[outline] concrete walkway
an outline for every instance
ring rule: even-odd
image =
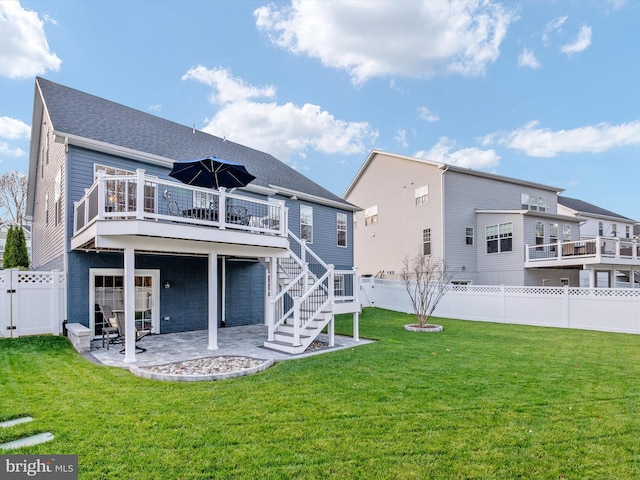
[[[222,328],[218,329],[218,350],[207,350],[208,340],[208,332],[204,330],[169,334],[150,335],[143,338],[137,345],[147,349],[147,352],[136,353],[136,362],[132,364],[123,363],[124,354],[119,353],[124,345],[118,344],[102,348],[102,339],[91,341],[91,351],[84,355],[89,359],[108,366],[127,368],[132,365],[139,367],[172,363],[188,360],[214,356],[245,356],[261,359],[279,361],[303,358],[308,356],[321,354],[371,343],[371,340],[361,339],[357,343],[351,337],[335,336],[335,347],[311,351],[297,355],[293,355],[272,350],[263,347],[263,343],[267,338],[267,327],[263,325],[249,325],[245,326]],[[327,335],[322,333],[317,340],[329,343]]]

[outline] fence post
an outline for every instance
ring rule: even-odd
[[[570,307],[569,286],[565,284],[563,295],[564,302],[563,303],[563,314],[564,324],[566,327],[570,327]]]
[[[53,270],[51,279],[52,283],[51,290],[52,297],[51,298],[52,322],[52,335],[60,335],[60,328],[61,324],[59,298],[60,298],[59,285],[60,275],[58,270]]]

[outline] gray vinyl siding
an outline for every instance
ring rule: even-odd
[[[351,269],[353,265],[353,227],[352,212],[314,203],[303,201],[294,201],[287,198],[286,203],[288,210],[288,221],[289,229],[300,239],[300,205],[306,205],[313,208],[313,243],[306,244],[326,263],[332,264],[338,269]],[[347,214],[347,247],[337,247],[337,220],[336,216],[338,212]]]
[[[493,223],[481,224],[476,215],[476,210],[521,210],[521,193],[546,197],[547,213],[556,213],[557,203],[555,192],[520,184],[453,171],[448,171],[444,174],[445,258],[450,269],[457,272],[453,280],[469,280],[473,282],[488,283],[479,279],[487,277],[489,271],[497,272],[505,268],[505,278],[521,278],[521,274],[509,273],[514,272],[516,268],[523,270],[524,252],[523,243],[516,243],[514,230],[514,253],[518,252],[518,261],[522,256],[522,261],[516,266],[515,262],[491,258],[490,262],[482,255],[486,255],[485,226]],[[466,246],[465,227],[474,227],[474,247]],[[506,223],[498,216],[493,224]],[[489,276],[496,279],[499,274],[493,273]],[[507,280],[498,282],[503,283]]]
[[[360,275],[375,275],[379,273],[387,278],[397,278],[402,269],[403,259],[407,257],[412,258],[422,251],[422,233],[424,229],[431,229],[431,252],[436,257],[441,257],[441,171],[434,166],[411,160],[377,154],[370,162],[360,180],[350,191],[346,199],[364,210],[356,213],[356,226],[354,230],[354,259]],[[427,204],[415,206],[415,189],[428,185],[429,192]],[[378,205],[378,224],[365,226],[365,209]]]
[[[477,235],[478,240],[476,249],[478,270],[477,276],[479,284],[498,285],[502,284],[509,285],[523,285],[524,277],[524,256],[523,241],[524,237],[523,220],[523,215],[519,213],[506,214],[482,213],[477,215],[478,230]],[[512,252],[487,253],[486,227],[505,223],[513,223],[513,229]]]
[[[64,145],[55,142],[50,127],[51,122],[45,117],[42,123],[36,174],[33,216],[32,239],[32,265],[34,269],[42,269],[51,264],[60,265],[59,259],[64,255],[64,233],[65,223],[69,223],[69,217],[64,214],[66,205],[65,191],[66,181],[64,167],[66,154]],[[61,170],[61,188],[62,216],[61,223],[56,226],[55,198],[54,194],[56,174]],[[48,223],[46,217],[47,199],[48,197]],[[63,266],[60,270],[64,270]]]

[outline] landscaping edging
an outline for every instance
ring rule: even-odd
[[[425,328],[421,327],[417,324],[407,324],[403,326],[406,331],[430,333],[443,331],[443,327],[440,325],[432,324],[428,324]]]
[[[274,359],[260,359],[252,357],[243,357],[262,362],[257,366],[228,372],[202,375],[198,374],[184,373],[180,374],[162,373],[152,371],[148,369],[159,366],[139,367],[134,365],[129,367],[129,371],[133,374],[142,378],[166,381],[192,382],[205,381],[215,381],[244,376],[260,372],[274,365]],[[216,357],[209,357],[213,360],[232,356],[220,356]],[[164,364],[168,366],[173,364]]]

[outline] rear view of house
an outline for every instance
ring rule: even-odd
[[[358,209],[268,154],[37,77],[36,81],[30,158],[27,213],[32,219],[33,269],[56,269],[67,272],[67,321],[87,325],[97,337],[106,324],[101,306],[122,314],[126,321],[127,337],[125,361],[136,361],[132,333],[137,325],[148,327],[156,334],[209,329],[209,349],[217,349],[217,328],[265,322],[270,329],[264,346],[298,354],[327,326],[332,327],[334,313],[359,312],[354,289],[352,214]],[[193,187],[168,176],[174,162],[211,156],[242,164],[256,179],[245,187],[230,190]]]

